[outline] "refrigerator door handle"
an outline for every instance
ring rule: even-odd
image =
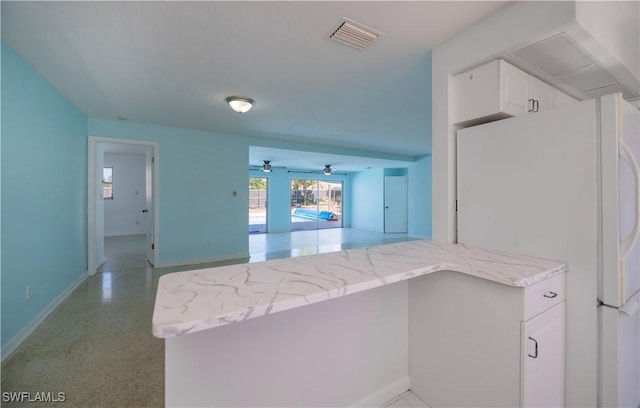
[[[640,169],[635,159],[631,150],[621,139],[619,142],[619,156],[630,165],[634,176],[635,186],[635,221],[633,229],[629,236],[621,243],[621,253],[622,259],[626,258],[634,246],[640,233]]]
[[[632,316],[636,314],[640,309],[640,290],[630,297],[625,304],[618,308],[619,312],[626,314],[628,316]]]

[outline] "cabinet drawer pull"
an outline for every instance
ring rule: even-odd
[[[528,108],[528,112],[532,112],[534,111],[535,101],[534,99],[528,99],[529,106]]]
[[[543,296],[546,298],[554,298],[558,296],[558,294],[552,291],[548,291],[550,292],[544,294]]]
[[[533,112],[539,112],[539,102],[538,100],[534,100],[534,108]]]
[[[537,358],[538,356],[538,341],[531,337],[529,337],[529,340],[532,340],[534,342],[535,348],[535,353],[534,355],[530,354],[527,355],[532,358]]]

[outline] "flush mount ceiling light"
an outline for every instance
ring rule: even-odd
[[[272,171],[271,165],[269,160],[263,160],[264,163],[262,167],[262,171],[266,173],[268,173]]]
[[[239,113],[245,113],[249,111],[255,104],[254,100],[246,97],[238,96],[231,96],[226,98],[226,100],[230,107],[235,111]]]
[[[325,165],[324,171],[324,175],[328,175],[327,176],[331,175],[332,172],[331,165]]]

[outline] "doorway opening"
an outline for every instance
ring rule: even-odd
[[[331,181],[307,179],[291,179],[291,204],[290,227],[290,231],[332,228],[341,228],[343,225],[342,208],[343,198],[343,181]]]
[[[87,241],[88,253],[88,272],[94,275],[100,266],[107,268],[105,253],[105,239],[112,246],[115,239],[120,246],[132,241],[138,244],[131,245],[131,254],[140,258],[144,265],[157,263],[157,238],[155,233],[158,220],[157,201],[157,143],[95,137],[89,137],[87,199],[88,227]]]
[[[267,213],[268,197],[268,178],[250,177],[249,180],[249,233],[267,233],[268,231]]]

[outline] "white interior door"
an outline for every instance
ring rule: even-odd
[[[95,174],[94,180],[96,188],[92,189],[95,196],[96,212],[95,232],[96,230],[95,241],[96,254],[95,271],[105,262],[104,241],[104,203],[102,179],[103,179],[104,157],[104,144],[99,143],[96,147]]]
[[[407,176],[385,176],[384,196],[385,200],[385,206],[384,233],[407,233],[408,213],[407,184]]]
[[[91,275],[95,274],[98,268],[105,262],[104,243],[104,212],[103,189],[102,183],[104,162],[104,144],[98,143],[91,139],[89,144],[88,181],[88,237],[88,271]]]
[[[145,185],[146,199],[146,207],[145,211],[147,232],[146,230],[146,257],[149,263],[153,266],[154,260],[155,245],[154,234],[154,214],[153,191],[153,180],[154,176],[153,174],[154,160],[152,148],[149,147],[145,155],[146,163],[146,181]]]

